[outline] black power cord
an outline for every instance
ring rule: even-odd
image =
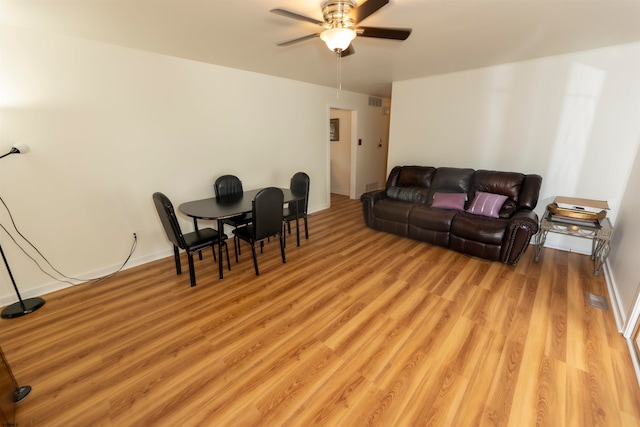
[[[21,233],[16,224],[10,210],[4,200],[0,196],[0,200],[4,206],[8,214],[12,224],[19,236],[31,246],[41,258],[45,261],[47,265],[63,278],[63,279],[58,278],[46,271],[41,264],[22,247],[14,237],[6,228],[2,223],[0,226],[27,257],[32,260],[43,273],[54,280],[76,286],[84,284],[88,282],[98,282],[112,277],[123,270],[123,269],[137,248],[137,234],[133,232],[133,242],[128,255],[120,267],[113,272],[105,275],[93,278],[80,278],[70,277],[61,272],[55,267],[51,263],[30,240]],[[74,283],[69,280],[81,281],[85,283]]]

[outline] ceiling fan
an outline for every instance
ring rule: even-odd
[[[328,48],[343,57],[356,53],[351,43],[356,36],[400,40],[407,40],[412,30],[408,28],[386,28],[357,26],[360,22],[367,18],[384,6],[389,3],[389,0],[368,0],[358,6],[355,0],[324,0],[321,5],[323,17],[322,21],[293,12],[278,8],[270,10],[271,13],[315,24],[324,27],[323,31],[276,44],[280,46],[287,46],[313,38],[320,37],[326,44]]]

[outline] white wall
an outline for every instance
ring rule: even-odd
[[[32,151],[25,155],[13,155],[0,160],[0,195],[8,205],[21,232],[61,271],[69,276],[84,278],[110,272],[122,263],[131,248],[133,231],[140,238],[130,266],[169,255],[171,249],[162,231],[150,197],[155,190],[165,192],[176,206],[185,201],[213,196],[212,186],[215,176],[230,173],[240,176],[246,189],[269,185],[288,186],[291,175],[300,169],[311,176],[310,212],[329,207],[329,111],[331,107],[358,110],[357,134],[364,139],[374,139],[380,134],[378,122],[385,122],[378,110],[368,106],[368,96],[352,93],[329,88],[88,41],[2,25],[0,31],[0,151],[4,153],[14,144],[28,144]],[[41,294],[69,285],[46,276],[1,229],[0,239],[24,298]],[[4,268],[0,268],[0,305],[15,301],[16,297]],[[1,209],[0,220],[31,256],[38,257],[12,228],[7,212]],[[193,227],[185,217],[181,221],[187,231]]]
[[[621,204],[614,234],[612,238],[612,248],[609,258],[609,264],[615,293],[612,297],[616,298],[620,308],[622,325],[628,323],[635,302],[640,295],[640,269],[638,265],[640,258],[640,150],[638,150],[630,178]]]
[[[423,164],[437,166],[452,166],[504,170],[540,174],[544,179],[537,211],[541,213],[556,195],[569,195],[608,201],[611,208],[610,217],[614,223],[639,141],[640,124],[640,43],[632,44],[491,67],[474,70],[394,83],[388,168],[400,164]],[[577,250],[584,250],[585,239],[568,239],[565,244]],[[555,236],[549,235],[548,242],[552,243]]]
[[[634,202],[623,198],[640,140],[640,43],[630,44],[394,83],[388,167],[404,164],[481,168],[540,174],[544,178],[537,211],[540,215],[557,194],[609,201],[611,209],[608,215],[616,227],[618,214],[624,212],[624,228],[632,233],[617,230],[610,262],[613,276],[619,273],[631,290],[624,290],[621,304],[628,308],[631,303],[629,297],[637,286],[638,274],[628,274],[638,262],[639,235],[637,209],[632,208]],[[584,253],[591,252],[590,240],[549,234],[546,245]],[[636,182],[627,193],[639,190]]]

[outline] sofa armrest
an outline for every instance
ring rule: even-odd
[[[505,232],[505,241],[502,246],[501,261],[507,264],[515,265],[525,252],[532,238],[538,232],[538,217],[536,213],[529,209],[519,209],[510,219]]]
[[[373,191],[366,192],[361,195],[361,199],[365,225],[369,227],[373,227],[374,220],[374,216],[373,209],[376,202],[385,198],[386,198],[386,190],[375,190]]]
[[[518,209],[535,209],[537,204],[542,183],[542,176],[534,174],[530,174],[525,176],[523,186],[521,190],[518,202]]]

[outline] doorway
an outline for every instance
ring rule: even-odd
[[[352,133],[353,116],[357,112],[349,110],[330,108],[331,131],[330,140],[330,192],[337,194],[349,196],[353,194],[355,171],[353,165],[355,159],[355,155],[352,151],[353,143],[352,145],[353,137]]]

